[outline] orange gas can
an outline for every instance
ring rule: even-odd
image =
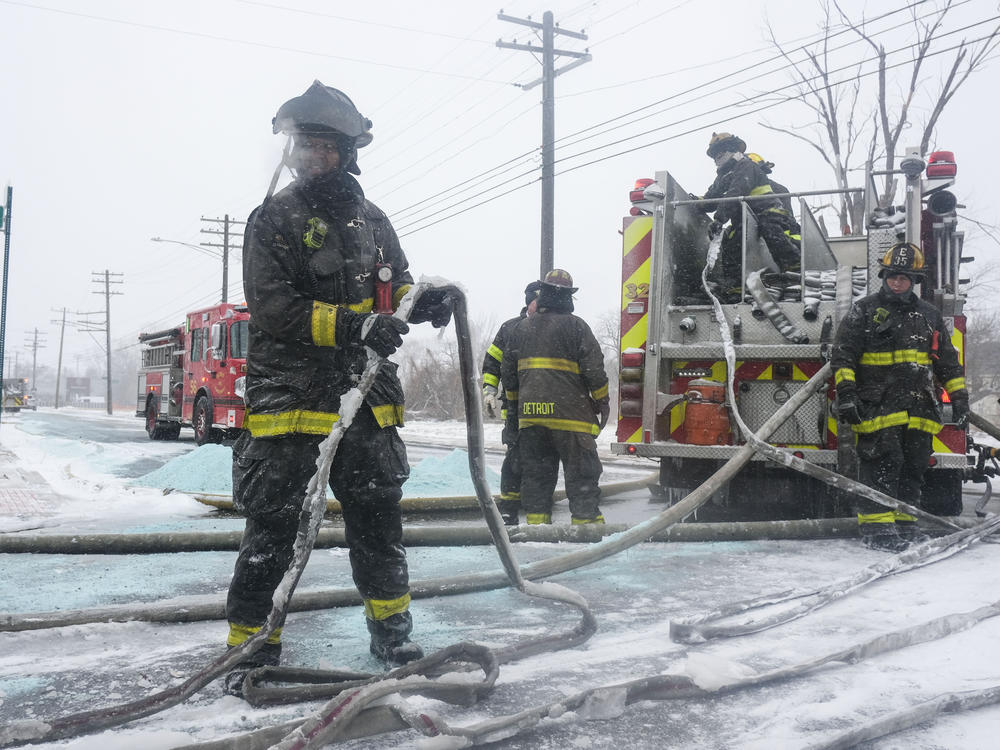
[[[684,424],[688,443],[699,445],[728,445],[732,443],[732,438],[728,407],[725,403],[725,384],[715,381],[698,379],[690,382],[686,393],[687,399]]]

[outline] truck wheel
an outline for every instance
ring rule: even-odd
[[[212,416],[208,398],[202,397],[195,402],[192,420],[195,436],[195,443],[200,446],[209,443],[218,443],[220,439],[220,432],[212,427]]]
[[[145,426],[148,437],[152,440],[160,440],[164,439],[164,427],[157,425],[157,409],[155,404],[151,402],[147,406],[145,414]]]

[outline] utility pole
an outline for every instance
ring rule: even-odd
[[[103,272],[92,272],[92,283],[102,283],[101,275],[103,278],[104,291],[94,291],[95,294],[104,294],[106,300],[104,331],[106,336],[106,410],[108,415],[112,415],[112,384],[111,359],[110,312],[110,296],[119,295],[123,292],[111,292],[111,283],[122,284],[123,280],[119,278],[113,280],[111,276],[122,277],[122,273],[112,273],[107,269]]]
[[[4,362],[7,299],[9,282],[9,264],[12,206],[12,186],[7,185],[5,206],[0,207],[0,224],[3,228],[4,236],[4,248],[2,294],[2,302],[0,302],[0,362]],[[3,368],[0,366],[0,395],[3,390]],[[0,407],[0,418],[2,418],[2,407]]]
[[[246,222],[230,219],[229,215],[225,214],[223,219],[201,217],[201,221],[211,224],[222,224],[223,229],[205,228],[199,230],[203,233],[222,236],[222,243],[203,242],[198,244],[207,247],[216,247],[222,249],[223,269],[221,302],[226,303],[228,299],[228,278],[229,246],[230,236],[243,237],[242,231],[238,232],[232,230],[230,225],[245,225]]]
[[[39,348],[45,348],[45,342],[39,342],[39,332],[36,326],[32,331],[25,332],[28,336],[33,336],[32,340],[25,342],[25,346],[32,350],[32,360],[31,391],[36,391],[37,353]]]
[[[56,385],[55,389],[54,406],[55,410],[59,408],[60,385],[61,377],[61,367],[63,351],[64,337],[66,322],[66,307],[61,310],[62,318],[61,316],[60,338],[57,362]],[[60,321],[53,320],[52,323],[59,323]],[[60,312],[58,309],[53,311]]]
[[[535,54],[541,52],[543,74],[541,78],[519,87],[523,90],[528,90],[541,83],[543,87],[542,116],[542,191],[541,214],[541,246],[540,279],[554,267],[554,197],[555,111],[554,78],[593,59],[589,52],[578,52],[554,48],[554,36],[558,34],[582,40],[589,39],[584,33],[564,30],[554,24],[552,11],[546,11],[543,15],[543,22],[539,23],[531,20],[512,17],[500,12],[497,16],[499,20],[526,26],[542,33],[542,46],[496,41],[496,47],[525,51]],[[577,58],[557,71],[554,66],[555,56]]]

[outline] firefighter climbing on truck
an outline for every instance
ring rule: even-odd
[[[715,162],[717,169],[716,179],[702,197],[706,199],[731,198],[738,196],[765,196],[773,191],[766,175],[755,161],[746,155],[746,143],[739,137],[727,132],[712,134],[706,154]],[[722,243],[714,280],[727,301],[734,301],[742,294],[741,264],[742,228],[740,203],[736,202],[702,204],[702,209],[707,212],[715,212],[714,221],[710,228],[712,235],[722,234]],[[800,227],[778,199],[761,198],[752,202],[751,207],[757,219],[760,233],[780,271],[799,271],[799,254]]]

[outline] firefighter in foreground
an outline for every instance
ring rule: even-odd
[[[953,422],[964,429],[969,416],[969,398],[958,356],[939,310],[917,297],[913,288],[924,276],[924,259],[921,250],[911,243],[898,243],[886,252],[880,264],[881,290],[856,302],[838,329],[832,361],[835,377],[839,418],[851,424],[856,435],[861,482],[912,505],[919,505],[924,476],[932,450],[932,438],[942,429],[935,380],[948,392],[951,400]],[[921,538],[914,516],[867,503],[857,517],[863,541],[868,547],[898,552]]]
[[[501,364],[513,329],[521,321],[535,313],[541,281],[534,281],[525,286],[525,305],[518,316],[505,321],[498,330],[484,358],[483,367],[483,401],[486,415],[491,418],[501,418],[504,422],[502,440],[506,450],[501,468],[500,485],[500,496],[497,505],[505,525],[518,526],[521,503],[520,487],[522,474],[518,444],[518,426],[516,414],[508,406],[505,390],[501,390]]]
[[[516,325],[503,358],[501,372],[509,407],[517,414],[519,447],[522,473],[521,498],[528,524],[550,524],[553,496],[561,460],[573,524],[605,523],[599,508],[600,492],[598,482],[602,469],[596,446],[596,437],[607,422],[610,410],[608,382],[600,346],[586,322],[573,314],[572,294],[577,291],[568,272],[556,268],[546,274],[539,293],[536,313]]]
[[[713,133],[706,154],[715,161],[718,176],[702,197],[708,199],[766,195],[773,192],[767,177],[758,164],[745,154],[746,144],[742,139],[729,133]],[[702,208],[707,212],[715,212],[711,235],[723,233],[715,280],[718,284],[724,301],[738,301],[742,291],[742,235],[741,202],[734,201],[716,204],[703,204]],[[757,220],[759,232],[781,272],[800,270],[800,227],[778,198],[754,200],[748,202]]]
[[[371,124],[342,92],[315,82],[306,92],[279,107],[272,129],[291,136],[292,148],[286,162],[296,179],[287,187],[266,199],[250,216],[244,246],[244,288],[250,313],[244,433],[233,447],[234,505],[246,515],[246,526],[227,599],[228,646],[237,646],[260,629],[272,607],[272,594],[288,566],[307,484],[315,472],[319,445],[338,420],[342,396],[357,383],[367,361],[366,346],[386,358],[400,345],[408,325],[388,315],[373,313],[373,298],[396,307],[412,282],[406,258],[387,216],[365,197],[358,182],[357,149],[371,143]],[[421,648],[408,640],[412,626],[407,563],[403,546],[400,508],[401,486],[410,474],[404,447],[395,427],[403,421],[403,395],[394,364],[382,358],[376,381],[338,447],[329,484],[341,504],[354,581],[363,598],[373,655],[391,665],[422,657]],[[448,325],[452,305],[444,291],[429,290],[414,307],[409,321]],[[247,669],[278,662],[282,644],[279,628],[261,650],[227,676],[225,689],[238,694]]]

